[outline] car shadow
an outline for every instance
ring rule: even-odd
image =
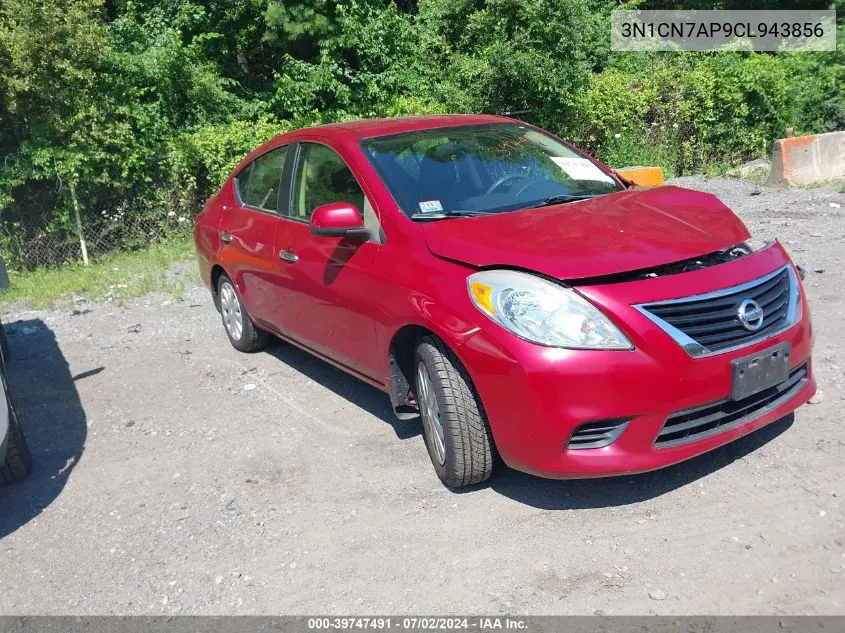
[[[794,414],[790,414],[754,432],[708,453],[664,469],[635,475],[589,479],[558,480],[546,479],[520,472],[500,465],[490,480],[479,485],[451,491],[455,494],[464,494],[488,488],[504,496],[533,507],[549,510],[580,509],[594,509],[627,505],[651,499],[694,482],[750,454],[784,433],[794,423]],[[402,421],[396,418],[386,394],[292,344],[273,338],[265,352],[391,426],[399,439],[408,439],[422,435],[422,426],[418,419]],[[426,459],[423,451],[420,459]]]
[[[10,534],[36,517],[57,498],[83,454],[87,433],[86,415],[80,401],[75,381],[100,372],[103,368],[93,368],[74,377],[52,331],[40,320],[16,321],[5,326],[10,349],[10,357],[7,364],[8,382],[14,404],[33,458],[33,470],[25,479],[0,489],[0,538]]]
[[[329,389],[341,397],[381,420],[392,427],[394,432],[399,439],[408,439],[420,436],[423,428],[417,418],[404,421],[397,418],[394,413],[387,394],[299,348],[274,337],[264,351],[320,385]]]
[[[536,477],[502,466],[487,483],[478,487],[489,487],[504,496],[524,504],[540,509],[551,510],[594,509],[627,505],[648,500],[688,485],[750,454],[776,438],[790,428],[794,421],[794,414],[790,414],[765,427],[717,449],[686,461],[657,471],[628,476],[573,480],[553,480]],[[459,494],[474,488],[453,491]]]

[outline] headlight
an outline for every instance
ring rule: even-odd
[[[594,306],[571,289],[563,287],[531,274],[508,270],[490,270],[472,274],[467,279],[470,298],[480,311],[511,332],[524,339],[547,346],[581,349],[633,349],[630,341]]]

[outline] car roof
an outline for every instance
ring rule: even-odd
[[[270,139],[245,156],[230,174],[230,178],[238,173],[242,168],[261,154],[286,143],[312,139],[316,136],[333,137],[337,142],[357,144],[360,139],[431,129],[469,125],[513,123],[524,123],[504,116],[480,114],[449,114],[447,115],[431,115],[370,119],[327,124],[292,130]]]
[[[478,114],[453,114],[451,115],[431,115],[359,120],[321,125],[307,129],[314,132],[328,132],[335,130],[355,134],[363,138],[367,138],[428,129],[464,125],[517,122],[513,119],[501,116]]]

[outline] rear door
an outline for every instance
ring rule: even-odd
[[[284,310],[285,329],[304,344],[348,367],[373,379],[381,380],[375,334],[374,313],[375,294],[372,279],[380,247],[379,240],[367,241],[334,237],[318,237],[311,233],[309,219],[315,207],[334,202],[347,202],[355,205],[361,212],[368,227],[378,227],[378,218],[360,184],[342,156],[326,142],[299,142],[292,170],[289,216],[283,219],[276,237],[277,264],[281,269],[288,290],[284,296],[288,304]]]
[[[220,256],[221,263],[234,281],[246,309],[255,320],[273,325],[279,286],[278,270],[274,246],[280,219],[278,211],[280,198],[287,199],[287,189],[283,191],[283,175],[286,161],[289,153],[288,146],[283,146],[268,151],[244,166],[232,181],[232,187],[220,226],[221,251]]]

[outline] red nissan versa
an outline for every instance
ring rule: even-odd
[[[743,223],[714,196],[671,186],[637,188],[578,149],[531,125],[502,117],[466,115],[360,121],[293,131],[271,140],[246,157],[196,220],[195,239],[201,274],[210,287],[232,346],[246,353],[260,349],[272,334],[299,346],[388,393],[398,417],[421,417],[428,454],[442,483],[453,488],[488,479],[497,454],[513,468],[548,477],[573,478],[635,473],[667,466],[721,446],[790,413],[814,394],[811,361],[812,327],[797,270],[780,243],[755,243]]]

